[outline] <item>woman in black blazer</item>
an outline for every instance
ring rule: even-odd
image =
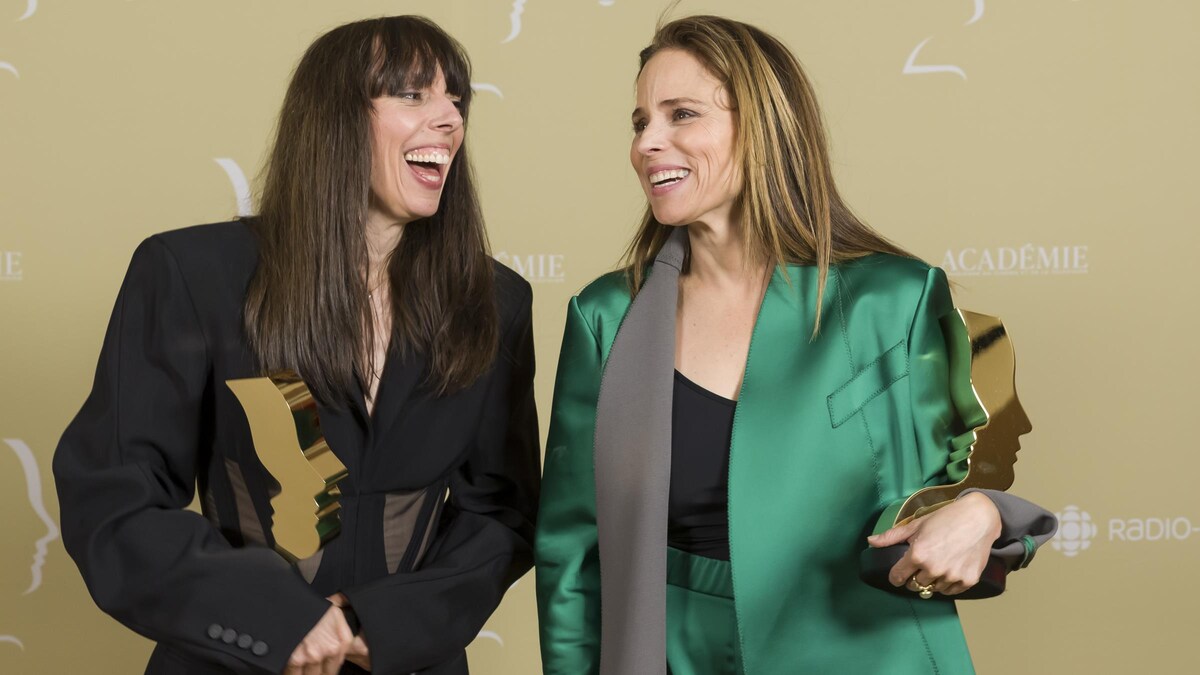
[[[152,235],[135,251],[105,338],[93,391],[61,440],[54,462],[65,542],[99,607],[157,644],[148,673],[348,672],[466,674],[465,650],[510,585],[529,568],[539,476],[529,284],[490,258],[463,140],[470,95],[469,63],[460,45],[427,19],[394,16],[341,26],[316,40],[299,64],[285,99],[258,217]],[[257,459],[245,414],[225,382],[284,369],[298,370],[316,396],[325,439],[350,473],[341,483],[341,532],[317,556],[291,567],[272,549],[270,496],[278,487]],[[198,486],[203,515],[185,510]]]

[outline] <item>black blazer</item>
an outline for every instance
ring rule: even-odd
[[[534,360],[531,325],[531,291],[527,282],[497,262],[494,282],[502,332],[499,355],[489,372],[463,391],[437,399],[422,384],[426,363],[419,357],[389,356],[371,419],[360,397],[354,406],[318,408],[326,440],[350,472],[342,484],[342,531],[303,574],[271,551],[269,492],[276,487],[256,457],[245,415],[224,380],[259,375],[242,327],[242,300],[257,263],[256,237],[238,221],[183,229],[149,237],[135,251],[109,323],[92,392],[66,431],[53,458],[64,542],[99,607],[126,625],[157,643],[147,673],[280,672],[295,647],[330,606],[324,597],[341,590],[360,617],[376,673],[467,673],[464,650],[496,607],[506,589],[529,568],[539,485],[538,430],[533,393]],[[203,515],[186,510],[198,485]]]

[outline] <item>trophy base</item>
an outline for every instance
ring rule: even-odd
[[[919,599],[918,593],[908,589],[906,585],[898,587],[892,585],[888,579],[891,570],[909,550],[907,542],[883,548],[867,548],[860,555],[860,578],[869,585],[894,594]],[[998,596],[1003,593],[1006,587],[1007,568],[1005,562],[992,555],[985,567],[977,584],[961,594],[949,596],[935,592],[931,599],[936,600],[957,600],[980,599]]]

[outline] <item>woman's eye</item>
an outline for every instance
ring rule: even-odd
[[[632,126],[634,133],[639,133],[645,129],[646,125],[645,121],[640,120],[634,122]]]
[[[676,109],[672,115],[672,119],[677,121],[695,116],[695,112],[685,109]]]
[[[420,92],[411,91],[413,92],[402,92],[396,97],[406,100],[411,100],[415,101],[420,100],[421,96]]]

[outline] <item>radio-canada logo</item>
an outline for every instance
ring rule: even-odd
[[[1048,246],[1026,244],[1022,246],[1006,246],[978,248],[972,247],[947,250],[942,261],[942,267],[949,274],[959,276],[1058,275],[1069,274],[1085,274],[1089,272],[1088,245],[1070,245]]]
[[[0,281],[20,281],[23,279],[22,261],[22,252],[7,250],[0,249]]]
[[[515,271],[528,281],[532,283],[547,282],[556,283],[565,282],[564,259],[564,254],[532,254],[522,255],[505,252],[495,253],[495,259]]]
[[[1069,505],[1055,515],[1059,521],[1059,529],[1057,535],[1051,540],[1051,544],[1055,550],[1059,551],[1068,557],[1073,557],[1086,550],[1091,546],[1091,542],[1098,535],[1098,527],[1092,520],[1090,514],[1073,505]]]

